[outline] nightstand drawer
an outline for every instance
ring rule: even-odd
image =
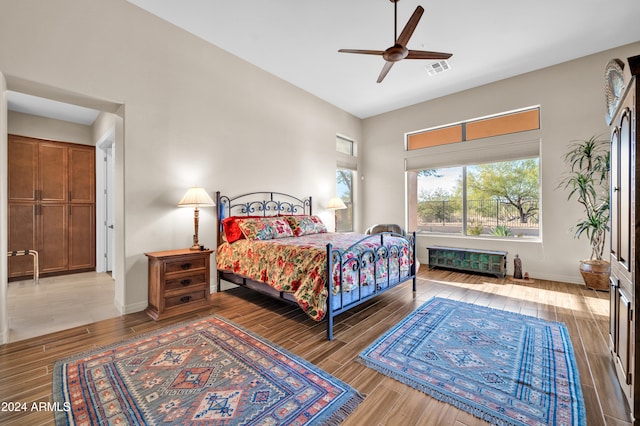
[[[199,257],[193,257],[169,261],[165,261],[165,273],[169,273],[180,272],[198,269],[203,269],[206,265],[207,259],[201,256]]]
[[[165,285],[165,291],[187,288],[188,287],[206,283],[207,281],[206,272],[202,272],[200,273],[194,274],[173,279],[166,280]]]
[[[170,308],[176,306],[185,304],[205,299],[206,297],[206,293],[205,288],[201,290],[189,293],[165,298],[164,302],[165,308]]]

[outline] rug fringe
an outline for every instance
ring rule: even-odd
[[[337,426],[346,420],[349,415],[353,413],[360,403],[364,401],[364,397],[359,393],[356,393],[336,411],[326,418],[324,419],[319,418],[317,423],[323,426]]]
[[[454,406],[496,426],[526,426],[526,423],[514,422],[510,420],[493,414],[475,405],[462,402],[447,395],[433,388],[425,386],[416,382],[411,382],[411,386],[432,397],[437,400]],[[401,383],[406,384],[406,378],[394,372],[375,363],[359,357],[358,361],[364,365],[380,372],[388,376]]]

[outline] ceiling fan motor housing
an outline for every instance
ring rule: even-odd
[[[406,58],[409,52],[407,48],[401,45],[397,44],[385,50],[383,54],[383,58],[387,61],[392,62],[396,62]]]

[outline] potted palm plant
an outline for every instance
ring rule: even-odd
[[[598,290],[609,290],[610,262],[603,258],[607,233],[609,229],[610,208],[609,197],[610,142],[594,136],[586,140],[576,141],[570,145],[569,151],[563,157],[565,162],[569,167],[569,171],[562,180],[559,186],[568,191],[568,200],[575,199],[583,207],[584,215],[575,226],[575,238],[586,236],[591,246],[591,257],[581,261],[580,271],[587,287]]]

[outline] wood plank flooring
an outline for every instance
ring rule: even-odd
[[[215,313],[253,331],[315,364],[353,386],[366,396],[365,400],[346,421],[344,425],[457,425],[482,425],[486,423],[450,405],[439,402],[418,391],[365,367],[356,360],[359,353],[395,323],[434,296],[443,297],[563,322],[567,325],[575,352],[585,398],[588,425],[630,425],[631,421],[622,393],[615,379],[615,373],[608,349],[608,293],[589,290],[583,286],[542,280],[523,282],[437,270],[430,271],[422,265],[416,298],[412,294],[409,282],[337,318],[334,341],[326,341],[324,323],[316,323],[305,316],[300,310],[240,288],[212,294],[212,308],[155,323],[142,313],[130,314],[0,346],[0,403],[26,403],[27,410],[14,412],[0,411],[0,425],[48,425],[54,423],[51,411],[31,409],[33,402],[52,402],[52,369],[54,361],[73,354],[113,343],[175,323]]]

